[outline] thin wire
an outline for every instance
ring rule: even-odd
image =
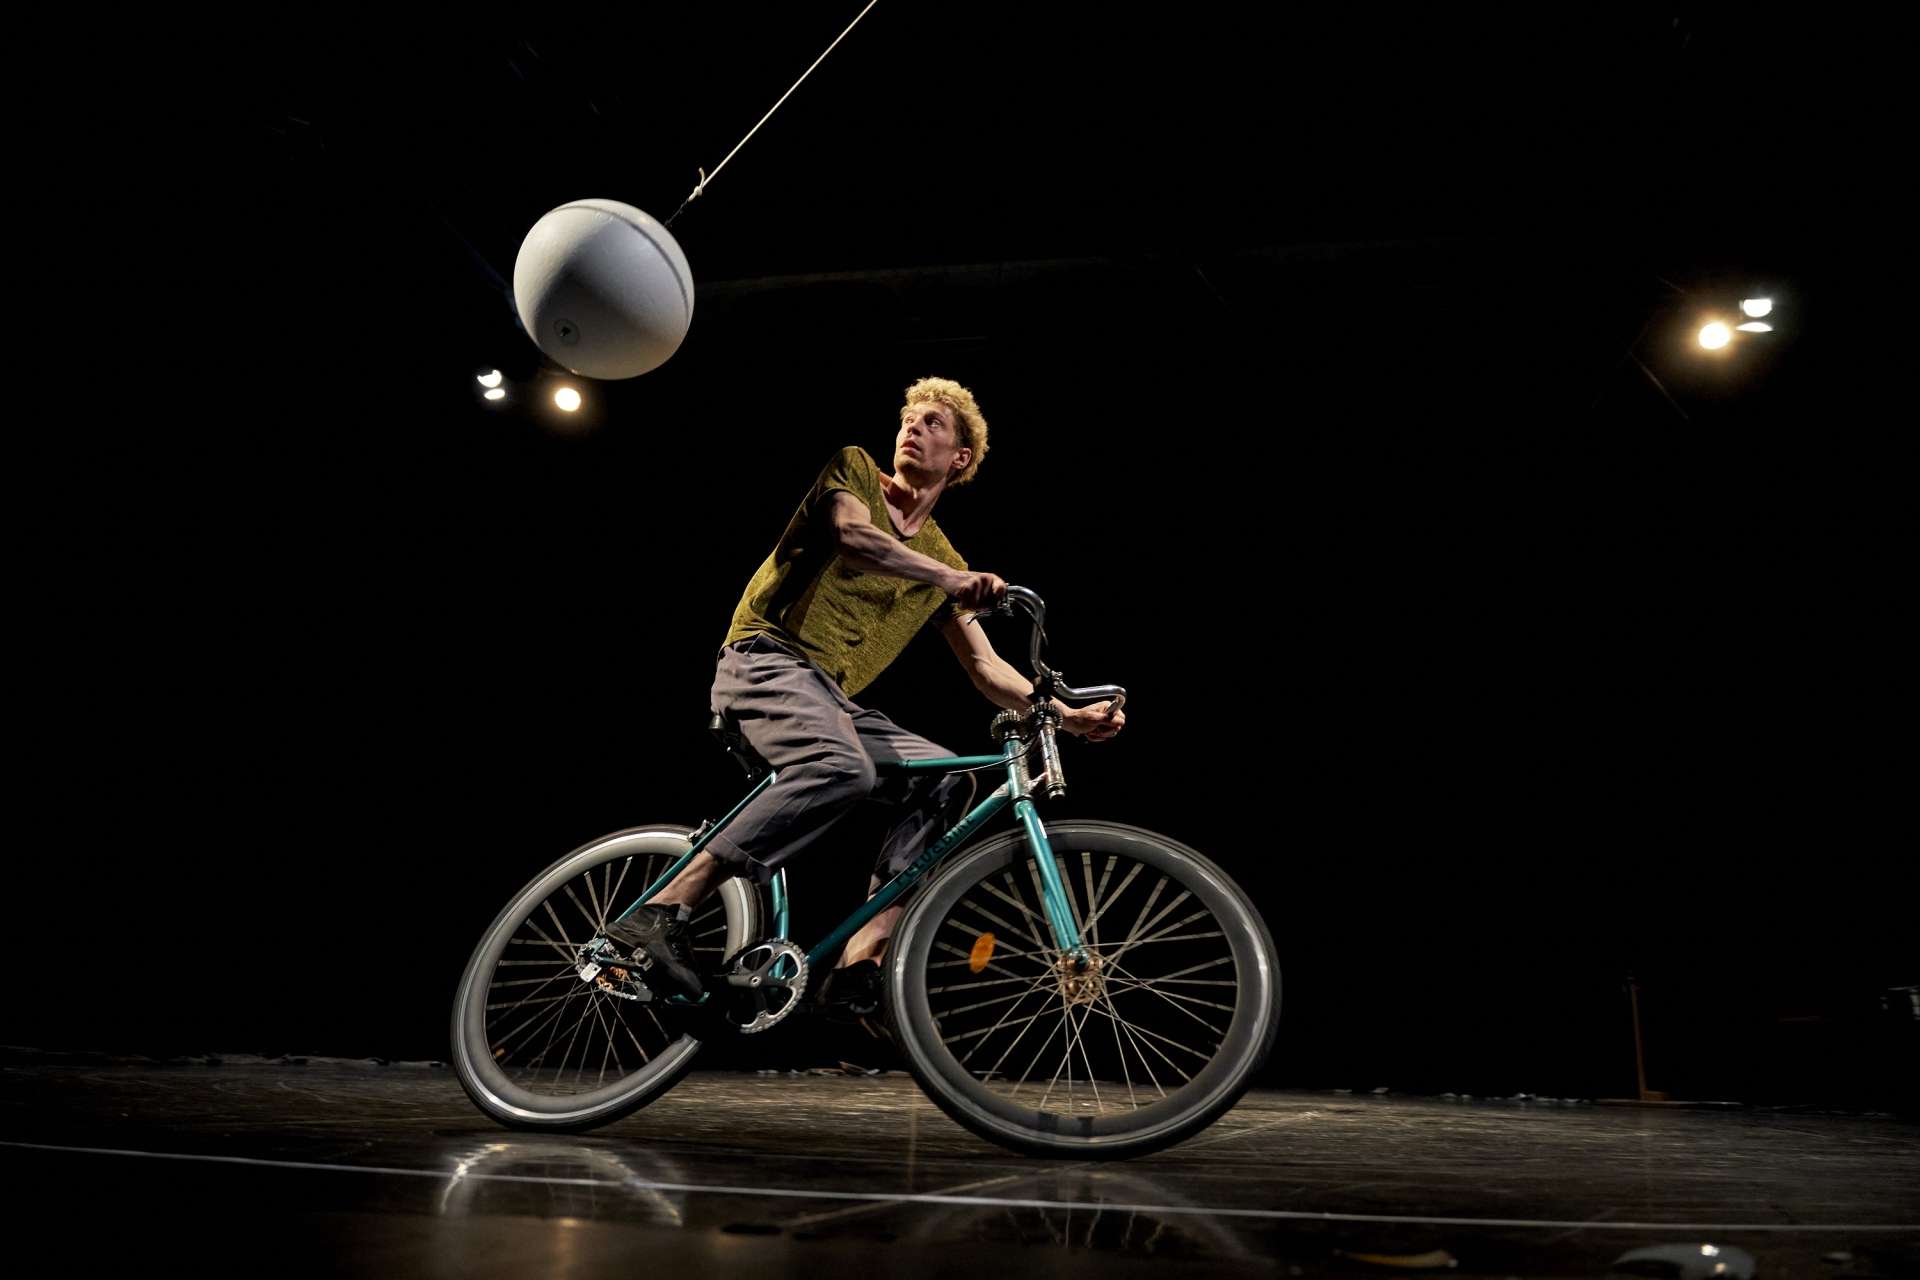
[[[1629,351],[1629,356],[1634,363],[1660,393],[1667,403],[1680,417],[1683,421],[1690,423],[1690,417],[1669,392],[1653,372],[1637,355]]]
[[[832,51],[853,29],[878,0],[869,0],[868,4],[783,96],[732,150],[710,176],[703,168],[698,170],[699,179],[690,194],[664,225],[671,227],[674,221],[692,202],[703,194],[706,187],[738,152]]]

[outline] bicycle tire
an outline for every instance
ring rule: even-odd
[[[1248,897],[1222,870],[1196,851],[1157,833],[1120,824],[1080,821],[1046,827],[1075,917],[1096,960],[1098,983],[1068,971],[1039,913],[1037,868],[1021,832],[1007,833],[961,856],[933,879],[897,928],[887,978],[888,1021],[910,1070],[930,1099],[963,1127],[993,1142],[1025,1154],[1086,1159],[1128,1159],[1181,1142],[1225,1114],[1246,1090],[1274,1047],[1280,1012],[1280,973],[1270,932]],[[1000,1037],[1026,1036],[1057,1000],[1059,1024],[1047,1033],[1046,1044],[1064,1027],[1061,1054],[1068,1068],[1080,1047],[1086,1078],[1076,1099],[1072,1069],[1067,1071],[1067,1106],[1048,1105],[1058,1087],[1058,1068],[1044,1098],[1018,1098],[1032,1073],[1009,1086],[1014,1066],[999,1070],[1020,1043],[1014,1038],[991,1069],[971,1060]],[[1097,1013],[1111,1028],[1114,1051],[1097,1048],[1109,1074],[1116,1061],[1126,1078],[1124,1104],[1113,1080],[1114,1106],[1108,1108],[1090,1034]],[[1140,1019],[1191,1030],[1187,1019],[1217,1032],[1218,1043],[1203,1053]],[[1112,910],[1136,913],[1128,938],[1101,944],[1099,925]],[[1153,965],[1171,969],[1158,986],[1133,971]],[[1175,1053],[1204,1058],[1204,1064],[1185,1074]],[[1220,927],[1181,934],[1204,913]],[[1005,1025],[1037,993],[1038,1012]],[[1185,953],[1169,945],[1144,957],[1137,949],[1150,944],[1183,944]],[[1025,938],[1026,951],[1001,946],[1003,937]],[[987,1032],[975,1027],[1012,1000]],[[1232,1006],[1210,998],[1231,984]],[[1230,962],[1232,979],[1185,975],[1224,972]],[[1112,879],[1124,861],[1130,868],[1117,887]],[[1016,994],[986,994],[1011,985]]]
[[[691,847],[689,828],[660,824],[612,833],[581,846],[553,863],[516,894],[483,934],[459,982],[451,1018],[452,1066],[462,1087],[480,1110],[508,1128],[575,1133],[617,1121],[661,1095],[688,1072],[701,1045],[698,1020],[652,1004],[619,1000],[578,979],[567,952],[597,933],[610,911],[622,908]],[[755,885],[729,877],[693,917],[695,961],[708,971],[761,935],[761,899]],[[548,1089],[535,1089],[559,1030],[552,1031],[536,1060],[513,1037],[525,1037],[543,1003],[551,1005],[555,1022],[578,1016]],[[593,1087],[561,1080],[577,1046],[584,1074],[596,1034],[607,1043]],[[606,1060],[611,1057],[621,1066],[616,1079],[606,1082]],[[637,1052],[641,1060],[629,1071],[624,1060]],[[526,979],[504,970],[535,969]],[[516,1000],[518,987],[534,988]],[[588,1044],[576,1044],[584,1027]]]

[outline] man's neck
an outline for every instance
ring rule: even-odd
[[[918,529],[930,515],[934,506],[945,487],[943,479],[924,484],[916,484],[914,478],[903,472],[885,477],[884,495],[889,508],[894,512],[897,524],[903,529]]]

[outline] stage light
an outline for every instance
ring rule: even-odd
[[[484,399],[491,401],[499,401],[505,399],[507,394],[504,389],[496,387],[484,392]]]
[[[1771,298],[1755,298],[1743,300],[1740,305],[1743,313],[1748,317],[1757,318],[1764,317],[1771,313],[1773,304]]]
[[[487,373],[479,375],[477,379],[480,385],[490,389],[499,388],[503,380],[503,374],[497,368]]]
[[[1765,333],[1773,331],[1773,326],[1764,322],[1750,321],[1736,326],[1740,332],[1755,333]]]
[[[562,410],[569,413],[577,411],[581,406],[582,400],[578,391],[570,387],[562,387],[554,394],[554,402]]]
[[[1726,324],[1716,321],[1707,324],[1700,329],[1698,339],[1701,346],[1709,350],[1715,350],[1725,347],[1731,340],[1731,332]]]

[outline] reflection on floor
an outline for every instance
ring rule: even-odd
[[[1049,1162],[1021,1157],[976,1140],[930,1105],[907,1076],[695,1074],[654,1106],[590,1135],[526,1135],[497,1128],[471,1106],[445,1067],[328,1060],[161,1064],[14,1053],[0,1059],[0,1147],[16,1240],[40,1233],[35,1256],[209,1268],[270,1267],[272,1274],[546,1276],[652,1267],[690,1276],[896,1274],[935,1276],[1114,1274],[1150,1266],[1213,1275],[1516,1275],[1920,1275],[1920,1124],[1900,1118],[1476,1102],[1257,1091],[1214,1127],[1168,1152],[1125,1163]]]

